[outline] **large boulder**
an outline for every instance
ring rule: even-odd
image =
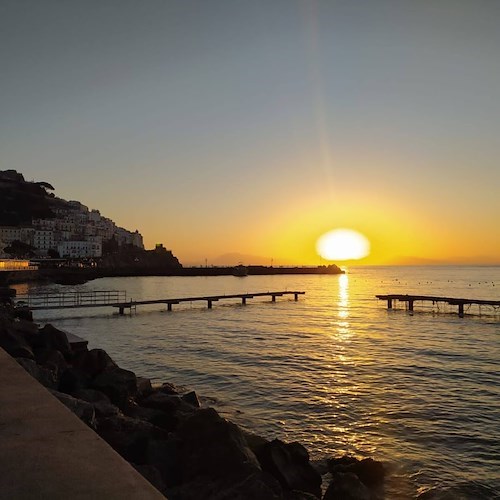
[[[34,359],[34,354],[31,346],[23,333],[14,329],[11,323],[3,319],[0,323],[0,346],[9,354],[13,357],[20,358]]]
[[[169,437],[168,439],[150,439],[146,457],[147,463],[154,466],[160,473],[165,485],[171,488],[180,484],[182,480],[181,467],[180,468],[179,454],[180,444],[178,439]]]
[[[14,317],[28,321],[33,321],[33,316],[32,312],[28,307],[24,306],[19,306],[14,309]]]
[[[168,414],[175,416],[176,420],[181,421],[188,418],[198,410],[194,405],[187,402],[179,395],[171,395],[158,391],[143,399],[139,402],[142,407],[160,410]]]
[[[142,464],[143,465],[132,464],[137,471],[148,481],[159,491],[164,495],[166,491],[166,486],[164,481],[160,472],[156,467],[152,465]]]
[[[53,372],[50,370],[41,366],[37,365],[35,361],[27,358],[16,358],[16,361],[34,378],[41,384],[49,389],[55,389],[57,386],[57,381]]]
[[[90,377],[93,378],[105,371],[117,368],[117,365],[105,351],[101,349],[92,349],[88,351],[82,351],[75,355],[73,362],[73,366],[79,369]]]
[[[185,402],[196,408],[200,408],[201,406],[200,402],[197,395],[195,391],[191,391],[181,396],[181,399]]]
[[[116,367],[103,372],[93,379],[92,384],[92,388],[96,389],[104,393],[110,398],[111,402],[120,408],[124,408],[129,404],[131,399],[137,394],[137,383],[135,374],[130,371]]]
[[[278,482],[271,476],[261,472],[255,472],[240,479],[229,481],[221,479],[214,479],[204,476],[193,480],[188,483],[183,484],[175,488],[167,489],[167,498],[182,500],[253,500],[307,500],[300,497],[292,498],[285,497]]]
[[[168,438],[168,433],[147,422],[119,414],[114,416],[98,419],[97,433],[106,441],[123,457],[130,462],[136,464],[144,464],[149,463],[147,459],[150,440],[164,440]]]
[[[149,378],[141,377],[137,377],[137,397],[139,398],[143,398],[148,396],[155,392],[152,386],[151,381]]]
[[[133,418],[138,418],[146,421],[158,427],[167,431],[173,431],[178,427],[179,419],[174,412],[167,412],[153,408],[144,407],[131,404],[124,411],[125,414]]]
[[[323,500],[370,500],[371,498],[370,491],[359,479],[355,474],[349,472],[347,473],[341,473],[340,472],[332,474],[332,479],[323,497]]]
[[[159,391],[160,391],[166,394],[175,395],[179,395],[179,390],[174,384],[167,382],[163,384],[159,387]]]
[[[67,360],[71,359],[72,351],[66,335],[63,331],[59,330],[50,324],[46,324],[43,328],[39,330],[38,338],[36,339],[37,347],[51,349],[60,351]]]
[[[73,393],[73,396],[82,400],[89,402],[94,408],[97,417],[109,417],[114,416],[119,414],[120,412],[119,408],[111,403],[109,398],[103,393],[94,389],[82,389]]]
[[[41,350],[36,350],[35,355],[37,363],[52,371],[57,379],[68,369],[68,364],[65,358],[62,353],[56,350],[46,349]]]
[[[371,458],[367,458],[360,460],[354,457],[348,456],[344,456],[342,457],[329,459],[327,463],[330,472],[334,473],[339,472],[345,472],[354,473],[364,484],[370,488],[382,484],[384,479],[385,473],[384,467],[382,463]]]
[[[52,394],[84,422],[90,427],[95,429],[96,425],[94,408],[91,404],[87,402],[73,397],[67,394],[52,390]]]
[[[59,391],[69,394],[72,394],[84,389],[88,389],[90,382],[90,377],[78,369],[73,367],[69,367],[60,375],[59,380]]]
[[[182,469],[183,481],[188,482],[193,481],[201,477],[208,477],[211,481],[240,482],[250,475],[261,471],[259,464],[255,456],[248,447],[242,433],[236,425],[219,416],[213,408],[199,410],[180,424],[177,434],[182,444],[181,448],[180,459]]]
[[[296,442],[288,444],[276,439],[260,447],[257,456],[263,470],[273,475],[280,483],[284,490],[296,490],[311,493],[317,497],[321,497],[321,476],[312,466],[309,461],[309,456],[307,451],[300,443]]]

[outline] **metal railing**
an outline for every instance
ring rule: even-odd
[[[103,290],[101,291],[83,291],[63,292],[55,294],[53,293],[47,293],[23,295],[16,296],[16,303],[26,305],[29,307],[45,307],[78,306],[83,306],[100,305],[122,303],[127,301],[127,292],[115,290]]]

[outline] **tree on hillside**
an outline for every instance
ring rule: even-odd
[[[30,245],[25,243],[18,240],[14,240],[10,245],[4,248],[4,252],[14,258],[30,258],[35,256],[35,251],[34,253],[35,248]]]

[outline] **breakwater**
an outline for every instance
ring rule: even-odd
[[[370,459],[359,460],[352,457],[332,457],[320,466],[311,464],[307,449],[298,442],[287,443],[278,439],[269,440],[243,429],[221,417],[216,409],[204,406],[194,391],[182,391],[167,382],[153,386],[149,380],[121,367],[103,350],[71,345],[65,333],[49,324],[41,328],[32,321],[30,310],[13,308],[8,298],[0,310],[0,345],[35,378],[128,461],[162,493],[172,499],[237,498],[246,499],[295,499],[320,498],[331,500],[342,495],[362,499],[376,497],[381,490],[384,473],[382,465]],[[325,485],[321,476],[328,472],[330,476]]]

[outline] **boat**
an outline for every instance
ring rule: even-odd
[[[248,275],[248,268],[245,266],[241,264],[239,264],[233,268],[233,275],[239,277],[244,277]]]

